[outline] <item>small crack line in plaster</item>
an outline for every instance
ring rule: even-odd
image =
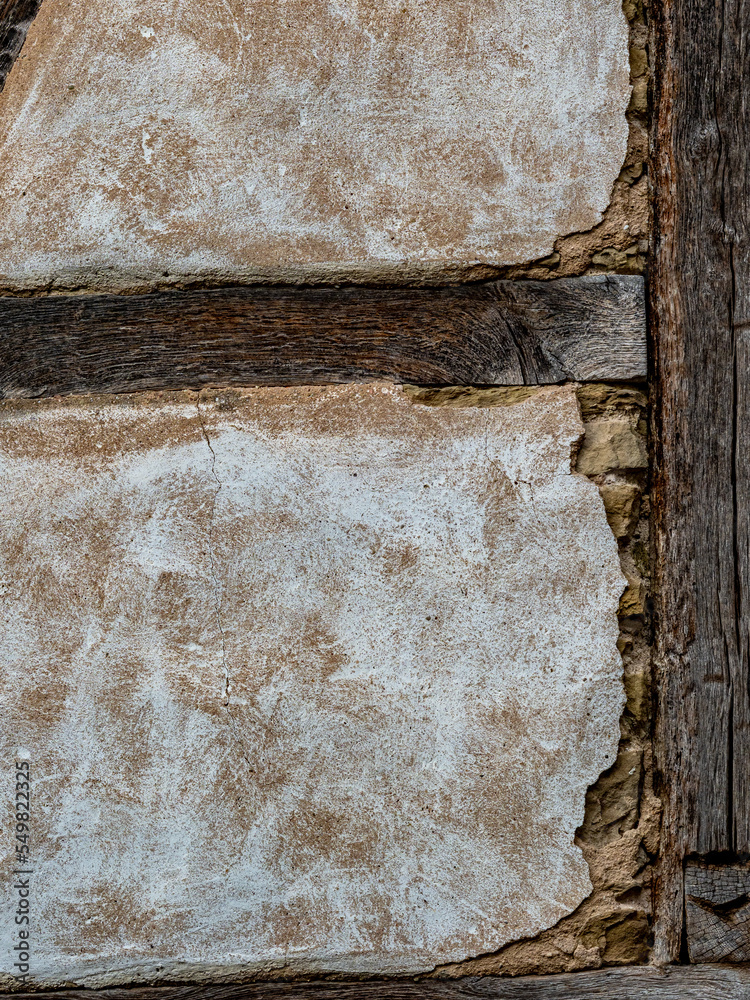
[[[533,516],[537,525],[541,532],[543,538],[549,540],[550,536],[545,523],[540,517],[535,502],[534,485],[532,481],[526,480],[520,478],[516,480],[512,480],[514,486],[523,485],[528,488],[528,500],[530,504]],[[507,471],[498,460],[491,458],[489,452],[489,439],[491,418],[488,412],[485,419],[485,430],[483,439],[485,456],[486,461],[493,470],[500,468],[501,472],[509,478]],[[552,478],[562,478],[568,475],[566,473],[561,476]]]
[[[224,677],[223,704],[226,709],[230,727],[233,736],[251,773],[256,771],[250,759],[244,741],[237,729],[236,720],[230,707],[231,679],[227,657],[226,638],[222,615],[221,590],[215,564],[213,541],[214,520],[218,496],[224,486],[216,471],[216,454],[211,442],[200,408],[200,397],[196,401],[196,409],[201,430],[211,455],[211,474],[217,485],[213,498],[209,522],[208,539],[209,562],[214,588],[214,599],[217,623],[221,638],[222,662]]]
[[[550,540],[550,535],[545,521],[539,515],[535,500],[534,486],[532,481],[519,478],[515,483],[516,486],[520,484],[528,488],[527,498],[535,521],[544,539]],[[551,477],[554,478],[562,478],[560,477]]]
[[[217,485],[213,497],[209,521],[208,536],[208,549],[211,574],[214,586],[214,596],[217,624],[221,639],[221,645],[222,665],[224,673],[224,688],[223,695],[224,705],[228,707],[231,690],[231,684],[227,658],[225,630],[223,624],[221,605],[221,590],[215,566],[213,538],[215,514],[218,496],[223,487],[216,471],[216,454],[210,440],[200,408],[200,399],[196,399],[196,408],[201,430],[211,455],[211,474]]]
[[[488,464],[493,470],[500,469],[502,473],[510,480],[508,472],[503,466],[501,462],[490,457],[489,450],[489,440],[491,421],[491,415],[487,412],[485,420],[485,431],[483,439],[485,458]],[[534,500],[534,487],[532,482],[519,478],[515,480],[511,480],[514,486],[521,484],[527,486],[529,493],[528,497],[534,517],[538,525],[541,529],[545,538],[550,538],[538,514]]]

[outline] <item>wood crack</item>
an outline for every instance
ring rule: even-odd
[[[656,622],[657,760],[665,801],[661,871],[657,881],[655,953],[658,961],[681,960],[684,906],[686,947],[692,962],[744,953],[738,935],[747,934],[746,925],[733,927],[731,940],[717,926],[709,934],[700,922],[710,916],[688,897],[710,899],[712,895],[690,889],[694,856],[735,857],[750,853],[750,787],[746,781],[750,756],[750,673],[747,598],[750,588],[750,348],[740,333],[750,315],[750,180],[747,157],[750,140],[750,93],[745,85],[750,64],[750,4],[745,0],[671,0],[656,6],[654,47],[661,72],[656,79],[653,141],[655,177],[654,256],[649,278],[653,348],[655,480],[653,494],[655,550],[654,590]]]

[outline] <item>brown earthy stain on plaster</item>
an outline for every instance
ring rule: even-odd
[[[12,291],[108,288],[129,292],[160,285],[244,281],[426,281],[487,276],[498,266],[522,261],[550,246],[556,234],[583,229],[602,214],[624,144],[623,116],[627,95],[624,28],[615,4],[573,5],[568,15],[542,0],[533,17],[521,18],[499,1],[487,9],[451,4],[353,2],[318,6],[255,4],[250,31],[243,4],[187,4],[176,20],[161,2],[121,16],[120,6],[46,1],[4,94],[6,221],[17,260],[23,242],[27,277],[6,268],[5,286]],[[111,116],[118,118],[116,141],[106,140]],[[590,39],[586,32],[589,20],[598,26]],[[48,179],[53,160],[56,184]]]
[[[431,266],[412,262],[379,271],[350,262],[343,266],[332,264],[320,265],[314,273],[281,267],[271,271],[259,270],[246,280],[263,283],[304,282],[319,284],[366,283],[422,284],[426,285],[504,277],[542,279],[590,273],[643,273],[648,247],[649,217],[648,146],[648,93],[647,10],[640,0],[626,0],[622,8],[630,26],[630,72],[633,91],[627,114],[629,129],[627,154],[620,174],[614,184],[609,205],[601,222],[592,229],[558,238],[552,255],[512,267],[495,267],[484,264],[444,264],[437,275]],[[97,280],[113,290],[136,292],[159,287],[185,287],[231,283],[239,279],[228,274],[215,276],[168,273],[150,276],[112,272],[108,277],[102,272]],[[285,99],[279,101],[260,123],[263,128],[276,128],[282,137],[284,129],[299,126],[299,114],[293,102]],[[67,278],[63,281],[55,280],[46,287],[48,291],[87,291],[88,287],[84,279]],[[486,160],[486,149],[477,150],[476,160]],[[4,290],[24,294],[24,288],[13,286]],[[144,52],[148,49],[150,39],[142,39]],[[344,211],[351,209],[344,196]]]
[[[224,653],[230,672],[233,726],[214,731],[209,756],[218,772],[234,774],[233,790],[224,787],[221,804],[229,828],[252,830],[253,819],[288,782],[289,768],[305,767],[305,742],[312,732],[307,725],[295,731],[294,716],[280,700],[261,701],[252,694],[264,689],[262,674],[275,661],[274,683],[283,685],[285,673],[295,672],[296,652],[305,642],[313,654],[306,662],[306,710],[321,720],[330,709],[340,721],[331,750],[341,762],[337,780],[359,781],[364,758],[358,748],[363,737],[375,746],[386,739],[405,768],[420,766],[418,748],[411,747],[409,729],[427,719],[436,695],[429,687],[436,680],[426,673],[423,688],[411,691],[413,712],[407,721],[384,717],[383,684],[374,671],[371,693],[351,698],[348,678],[342,677],[338,697],[321,697],[333,674],[342,667],[342,652],[326,616],[309,609],[296,617],[297,629],[279,630],[272,605],[268,604],[265,635],[257,632],[257,613],[238,604],[239,584],[247,570],[241,560],[233,561],[231,535],[212,533],[214,502],[220,495],[239,535],[259,530],[251,517],[244,526],[232,492],[232,452],[215,444],[216,429],[247,420],[249,413],[281,437],[292,421],[298,432],[331,437],[337,424],[340,430],[353,427],[351,401],[358,392],[368,403],[360,408],[359,439],[365,446],[361,454],[349,452],[339,473],[362,480],[370,474],[368,435],[393,434],[393,401],[403,395],[391,387],[349,387],[339,390],[269,390],[238,392],[203,392],[199,398],[187,393],[178,397],[148,397],[142,411],[143,429],[135,435],[132,417],[139,412],[138,397],[108,401],[118,419],[107,420],[108,403],[97,399],[46,402],[36,407],[26,402],[4,406],[4,431],[11,429],[15,418],[32,417],[54,432],[32,440],[32,452],[46,441],[47,454],[66,454],[71,441],[80,460],[85,447],[102,454],[101,468],[106,469],[112,458],[109,449],[97,447],[105,430],[128,451],[120,471],[126,484],[129,462],[141,462],[143,453],[155,452],[152,470],[156,476],[167,473],[155,428],[155,413],[162,412],[164,439],[201,446],[206,469],[193,504],[183,505],[184,491],[178,484],[173,493],[175,503],[180,503],[178,524],[188,531],[190,544],[198,543],[198,569],[207,580],[211,559],[227,569],[222,589],[201,585],[187,604],[184,587],[191,587],[187,578],[181,586],[172,570],[143,563],[143,548],[136,550],[144,576],[125,615],[138,626],[151,627],[151,634],[168,637],[181,662],[192,644],[211,648],[210,662],[214,667],[213,691],[200,692],[201,669],[196,670],[193,685],[182,685],[182,678],[170,678],[168,689],[178,713],[210,700],[221,714],[220,689],[216,670],[220,649],[216,626],[217,601],[222,616]],[[522,692],[511,693],[501,706],[483,711],[484,686],[491,682],[480,673],[465,696],[477,699],[482,727],[490,732],[488,738],[470,740],[466,749],[470,765],[464,781],[439,788],[428,782],[393,828],[391,840],[405,849],[413,842],[412,819],[428,822],[434,816],[480,836],[499,837],[505,823],[508,856],[513,854],[513,844],[537,821],[541,840],[556,836],[555,823],[536,816],[529,801],[543,792],[543,775],[556,760],[546,742],[544,720],[523,715]],[[115,634],[106,643],[92,646],[88,655],[99,657],[102,673],[88,672],[79,694],[102,702],[102,716],[91,723],[103,746],[118,746],[129,761],[142,760],[141,748],[148,746],[147,773],[123,762],[117,775],[120,810],[112,821],[124,829],[154,767],[180,763],[163,749],[144,688],[139,688],[135,662],[123,656],[110,666],[105,663],[106,653],[120,653],[125,635]],[[388,845],[365,840],[376,818],[369,800],[355,801],[344,809],[305,793],[283,817],[300,835],[277,843],[278,856],[268,861],[281,875],[286,864],[311,873],[326,853],[341,857],[342,868],[356,871],[358,859],[373,857]],[[450,476],[453,459],[445,455],[445,446],[467,421],[489,428],[502,414],[477,413],[417,404],[399,408],[399,418],[407,424],[409,448],[422,448],[441,459],[425,466],[425,482],[414,481],[414,501],[429,511],[438,467]],[[560,422],[573,420],[569,389],[537,389],[516,404],[539,422],[540,439],[560,432]],[[293,899],[282,909],[275,908],[268,918],[291,948],[308,942],[317,922],[342,920],[326,902],[297,916]],[[516,786],[513,767],[500,785],[492,776],[490,752],[510,749],[492,744],[510,740],[512,754],[517,729],[529,741],[526,755],[536,763],[531,787]],[[342,544],[369,553],[374,568],[382,562],[384,586],[393,575],[391,553],[376,525],[365,519],[353,518]],[[414,630],[416,646],[429,658],[437,634],[452,611],[438,600],[424,608],[423,618],[407,625]],[[404,946],[388,903],[373,886],[367,897],[372,900],[373,940],[389,941],[388,948]],[[136,912],[122,894],[113,890],[112,899],[101,902],[109,914],[139,935],[150,925],[151,912]],[[86,564],[114,563],[111,538],[101,538],[105,526],[86,523]],[[252,665],[241,660],[243,634],[257,634],[260,654]],[[197,792],[174,781],[166,789],[171,809]],[[424,905],[428,912],[451,905],[450,897],[435,899],[435,885],[424,885]],[[554,922],[561,899],[540,899],[538,920]],[[181,751],[183,764],[193,769],[201,767],[201,755],[186,742]],[[384,803],[399,817],[402,789],[391,783]],[[178,948],[182,924],[178,922],[158,942],[165,948]],[[325,755],[309,773],[310,791],[326,778]],[[101,415],[85,436],[78,419],[87,406]],[[529,886],[535,875],[531,859],[520,856],[519,879]],[[534,646],[521,636],[505,651],[510,669],[514,655]],[[419,557],[414,545],[400,546],[393,541],[389,548],[404,549],[409,567]],[[78,570],[73,583],[84,590],[99,582]],[[498,927],[517,918],[513,907],[495,913]],[[136,507],[135,526],[147,527],[152,512]],[[210,457],[202,432],[214,441],[215,479],[210,476]],[[238,845],[218,841],[214,850],[229,859]],[[124,700],[118,711],[107,699],[112,688],[120,689]],[[105,778],[97,763],[86,776],[93,787]],[[394,470],[405,456],[397,443],[388,456]],[[461,937],[448,935],[446,947],[464,948]],[[306,495],[311,482],[303,462],[300,468]],[[263,647],[269,637],[284,645],[282,651]],[[473,582],[473,600],[481,597],[485,584]],[[175,610],[185,625],[184,639],[173,619]],[[218,803],[207,799],[199,804],[208,814]],[[40,418],[60,412],[66,420],[46,421]],[[565,600],[562,581],[550,588]],[[298,572],[304,572],[305,553],[298,553]],[[578,725],[573,715],[565,718],[563,728]],[[578,876],[572,869],[563,877],[574,883]],[[284,466],[284,440],[280,440],[279,460]],[[165,857],[164,877],[168,879],[171,861]],[[17,445],[17,437],[8,432],[7,443]],[[555,508],[538,514],[541,518],[554,515]],[[512,810],[504,799],[508,794],[516,805]],[[519,412],[519,431],[527,422]],[[505,492],[506,479],[495,476]],[[85,614],[85,602],[74,614]],[[96,609],[107,594],[94,600]],[[446,437],[445,424],[455,428]],[[425,865],[430,853],[425,843]],[[563,453],[562,471],[568,461]],[[418,844],[416,858],[423,857]],[[575,503],[569,513],[575,518]]]
[[[89,455],[100,459],[117,455],[135,453],[166,446],[187,436],[194,441],[202,438],[198,415],[186,414],[184,404],[196,405],[196,392],[187,391],[123,394],[114,396],[91,394],[65,397],[66,412],[71,417],[65,422],[64,436],[49,422],[36,419],[60,406],[58,398],[15,400],[11,405],[3,404],[3,419],[0,423],[0,446],[9,457],[34,459],[49,456],[57,446],[62,454],[74,456],[84,463]],[[163,422],[164,406],[174,405],[174,423],[166,429]],[[26,431],[23,443],[18,440],[16,416],[25,423]]]
[[[627,703],[622,722],[622,742],[616,763],[589,792],[586,819],[578,834],[590,865],[596,893],[572,915],[533,941],[511,944],[495,955],[439,970],[438,975],[498,972],[504,974],[558,971],[643,961],[648,944],[648,907],[643,894],[648,888],[648,864],[656,849],[658,805],[651,791],[648,742],[649,708],[647,656],[642,605],[637,617],[623,620],[621,645],[625,658]],[[633,525],[632,505],[628,505],[629,517],[621,518],[618,487],[626,486],[628,495],[644,491],[644,473],[629,469],[619,477],[615,463],[602,460],[598,483],[604,497],[616,497],[609,514],[631,528],[618,531],[623,565],[628,576],[647,573],[643,517]],[[589,422],[620,420],[633,433],[642,433],[645,400],[639,390],[626,387],[584,386],[578,392],[585,421]],[[536,389],[463,389],[406,391],[414,401],[429,405],[507,405],[536,393]],[[241,393],[207,393],[203,395],[218,400],[227,413],[242,402]],[[334,814],[315,833],[313,841],[332,837],[337,821]],[[290,916],[290,942],[299,939],[299,917]],[[141,397],[117,401],[124,409],[141,401]],[[15,403],[19,409],[55,404]],[[641,514],[647,514],[647,497],[640,496]],[[311,389],[307,396],[322,396],[326,390]],[[325,650],[326,636],[324,629],[317,637]],[[89,405],[81,400],[71,400],[71,405]]]
[[[496,276],[505,278],[541,280],[589,274],[606,273],[640,274],[644,272],[649,251],[650,227],[649,136],[650,109],[649,100],[650,67],[648,46],[649,12],[647,0],[624,0],[623,9],[630,28],[629,55],[632,93],[627,112],[629,130],[626,156],[620,172],[613,186],[610,202],[600,223],[588,230],[561,236],[556,240],[553,253],[546,258],[528,262],[521,266],[502,269]]]
[[[530,398],[539,390],[533,386],[509,387],[478,387],[464,386],[440,388],[429,388],[406,385],[403,390],[413,402],[429,406],[453,407],[513,405]]]

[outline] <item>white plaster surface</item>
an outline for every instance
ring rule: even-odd
[[[13,758],[27,755],[32,767],[32,974],[35,982],[89,984],[277,969],[412,973],[481,953],[552,925],[590,893],[589,875],[573,835],[583,816],[586,789],[614,759],[623,700],[616,611],[623,584],[616,547],[595,485],[571,471],[571,447],[582,431],[573,389],[553,387],[510,406],[458,408],[418,406],[398,387],[375,385],[314,389],[270,389],[183,395],[6,404],[0,411],[1,756],[9,789]],[[12,968],[12,841],[3,838],[0,970]]]
[[[589,229],[599,221],[625,156],[629,89],[627,25],[618,0],[320,0],[45,0],[0,99],[0,284],[15,287],[114,287],[176,282],[195,275],[226,279],[414,276],[473,266],[517,263],[549,254],[558,235]]]

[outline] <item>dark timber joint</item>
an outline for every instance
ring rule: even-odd
[[[232,287],[215,289],[161,291],[143,295],[97,295],[0,298],[0,398],[37,397],[76,393],[184,389],[214,386],[325,384],[383,379],[421,385],[516,385],[598,380],[641,381],[646,378],[646,328],[643,278],[611,275],[538,282],[505,281],[437,289],[417,289]]]
[[[688,859],[685,869],[685,922],[688,954],[691,962],[726,962],[739,963],[750,962],[750,863],[719,862],[702,859]]]
[[[42,0],[0,0],[0,92],[2,91],[7,77],[23,46],[29,28],[39,10]]]

